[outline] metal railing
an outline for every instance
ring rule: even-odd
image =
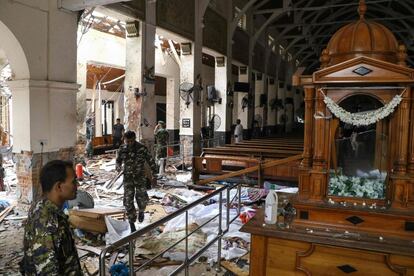
[[[159,148],[163,149],[165,148],[167,153],[165,159],[167,164],[172,160],[179,160],[182,165],[182,168],[186,167],[185,166],[185,161],[184,163],[185,158],[184,145],[180,143],[172,143],[174,144],[169,144],[161,147]],[[169,149],[172,149],[172,154],[169,153]]]
[[[170,275],[175,275],[184,270],[186,275],[189,275],[189,265],[199,257],[210,247],[216,242],[218,243],[217,266],[220,267],[221,253],[221,243],[223,235],[227,233],[231,224],[239,217],[241,208],[241,184],[233,184],[235,185],[224,186],[210,194],[203,197],[193,202],[171,214],[127,236],[104,248],[101,252],[99,258],[100,276],[106,275],[106,267],[105,258],[108,253],[113,252],[127,245],[129,254],[129,275],[135,275],[135,272],[141,270],[170,250],[185,240],[185,261],[173,271]],[[158,227],[185,213],[185,237],[180,239],[166,249],[161,252],[156,254],[152,259],[148,260],[135,269],[134,257],[135,240]],[[219,213],[190,232],[189,231],[189,210],[218,195],[219,197]],[[216,236],[191,256],[189,256],[188,247],[188,238],[203,227],[215,220],[218,219],[218,232]],[[223,193],[226,192],[226,226],[224,230],[222,226],[223,214]],[[237,206],[237,212],[235,217],[230,218],[230,210],[236,198],[238,199]],[[230,192],[233,188],[238,190],[232,199],[230,199]]]
[[[180,243],[185,241],[185,259],[183,263],[169,275],[176,275],[183,270],[185,270],[185,276],[189,275],[189,265],[193,262],[205,251],[216,242],[218,242],[218,247],[217,262],[218,268],[220,268],[221,252],[221,240],[224,234],[228,232],[230,225],[240,216],[241,206],[241,183],[237,183],[232,185],[224,186],[210,194],[203,197],[197,200],[169,215],[131,234],[104,248],[99,257],[100,276],[106,275],[106,270],[105,257],[107,253],[116,251],[116,250],[128,245],[129,259],[129,274],[132,276],[137,271],[141,270],[149,265],[149,264]],[[134,250],[135,240],[155,229],[155,228],[168,222],[185,213],[185,237],[179,240],[172,245],[141,265],[136,270],[134,264]],[[200,225],[194,230],[189,233],[188,224],[188,214],[189,210],[218,195],[219,197],[219,213],[204,223]],[[188,237],[217,218],[219,219],[217,236],[215,237],[198,251],[189,257],[188,252]],[[301,159],[302,155],[297,155],[282,159],[270,161],[248,168],[239,171],[227,173],[223,175],[212,177],[208,179],[198,181],[197,184],[205,184],[213,181],[224,180],[229,178],[246,174],[255,171],[259,172],[264,169],[288,163],[289,162]],[[226,227],[223,231],[222,224],[222,214],[223,194],[226,190]],[[237,207],[236,217],[230,218],[230,210],[233,203],[236,198],[238,198]],[[237,193],[230,201],[230,190],[237,188]]]

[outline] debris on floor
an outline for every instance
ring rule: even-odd
[[[79,181],[79,193],[76,200],[68,202],[69,217],[74,229],[76,243],[85,275],[97,275],[99,268],[99,254],[105,246],[129,234],[130,227],[124,216],[122,175],[115,171],[115,154],[106,154],[83,161],[83,176]],[[159,177],[157,186],[147,192],[150,200],[147,206],[144,222],[136,224],[136,228],[140,229],[207,195],[223,185],[215,184],[197,187],[191,183],[191,171],[180,171],[181,164],[179,159],[175,164],[167,164],[164,174]],[[18,273],[18,263],[22,256],[23,223],[29,206],[16,205],[17,178],[12,172],[14,166],[6,162],[6,192],[0,192],[0,248],[6,248],[0,252],[0,274],[6,272]],[[240,200],[242,204],[241,215],[238,217],[238,199],[234,200],[229,213],[231,218],[237,217],[223,236],[221,246],[221,265],[233,274],[240,275],[248,275],[249,267],[248,255],[250,244],[250,234],[239,232],[240,227],[256,214],[251,206],[262,200],[267,194],[266,190],[242,186]],[[138,267],[185,236],[185,215],[181,215],[136,240],[134,262]],[[190,256],[217,236],[219,223],[219,219],[213,217],[219,214],[219,196],[216,196],[188,211],[189,232],[196,231],[188,237],[189,254]],[[181,241],[177,246],[163,254],[138,275],[167,275],[185,260],[185,241]],[[224,275],[225,271],[217,273],[213,267],[218,259],[218,246],[215,242],[208,250],[204,252],[189,270],[198,272],[190,275]],[[106,263],[108,269],[129,261],[128,248],[121,248],[117,253],[107,256]],[[223,193],[221,226],[224,231],[227,220],[226,203],[226,193]],[[230,191],[229,201],[236,196],[237,189]]]

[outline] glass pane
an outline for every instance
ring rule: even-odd
[[[336,149],[336,154],[333,158],[330,173],[328,195],[376,199],[383,199],[385,196],[385,192],[387,172],[387,137],[383,131],[383,122],[379,123],[365,127],[354,127],[349,125],[343,124],[339,128],[335,140],[334,153]]]

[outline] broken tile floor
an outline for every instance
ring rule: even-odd
[[[30,206],[17,203],[16,192],[17,181],[12,161],[6,161],[4,165],[6,172],[6,183],[8,192],[0,192],[0,200],[6,201],[12,205],[16,205],[0,224],[0,275],[19,275],[18,268],[18,263],[22,257],[23,224]],[[178,171],[172,166],[167,166],[165,177],[158,180],[158,186],[148,191],[150,198],[150,202],[146,209],[144,223],[136,224],[138,229],[159,219],[185,205],[205,195],[207,193],[190,190],[185,185],[191,181],[191,173]],[[216,272],[214,261],[217,257],[217,244],[205,252],[190,269],[190,275],[248,275],[249,267],[248,255],[250,236],[237,230],[243,225],[238,218],[224,238],[222,244],[222,271]],[[80,183],[80,189],[89,193],[93,198],[95,208],[123,208],[122,203],[123,194],[122,181],[122,176],[114,182],[109,181],[116,176],[114,154],[105,154],[87,161],[85,168],[85,178]],[[183,217],[179,217],[156,229],[149,235],[136,240],[135,259],[137,266],[184,235],[184,226]],[[98,275],[98,254],[105,245],[105,235],[92,233],[81,229],[75,229],[76,242],[83,269],[86,275]],[[165,254],[146,270],[138,273],[137,275],[168,275],[181,263],[184,255],[184,242]],[[189,251],[194,252],[205,244],[217,231],[218,220],[214,220],[202,229],[190,236]],[[189,213],[191,229],[195,228],[203,219],[207,219],[218,212],[218,204],[212,200],[209,205],[200,205]],[[107,258],[107,264],[124,262],[128,262],[128,255],[126,250],[121,251],[116,260]],[[235,214],[234,208],[231,214]]]

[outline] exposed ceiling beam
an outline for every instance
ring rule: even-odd
[[[302,23],[282,24],[275,24],[269,27],[270,28],[283,28],[290,27],[295,26],[293,27],[312,26],[322,26],[336,24],[343,24],[350,23],[355,21],[355,19],[353,19],[348,20],[335,21],[327,22],[320,22],[308,23],[304,22]],[[376,21],[397,21],[405,19],[413,19],[414,21],[414,15],[409,15],[405,16],[402,16],[397,18],[393,17],[369,17],[369,20]]]
[[[86,9],[88,7],[98,6],[102,6],[121,2],[127,2],[132,0],[58,0],[58,6],[59,8],[71,11],[78,11]]]
[[[300,7],[288,8],[287,10],[292,12],[297,11],[321,11],[319,10],[334,8],[352,6],[357,6],[360,4],[356,2],[357,3],[337,4],[329,4],[321,6],[309,7]],[[255,15],[262,14],[270,14],[280,9],[269,9],[261,10],[259,9],[254,12]],[[373,0],[375,1],[370,1],[366,2],[367,5],[377,3],[389,2],[389,0]]]

